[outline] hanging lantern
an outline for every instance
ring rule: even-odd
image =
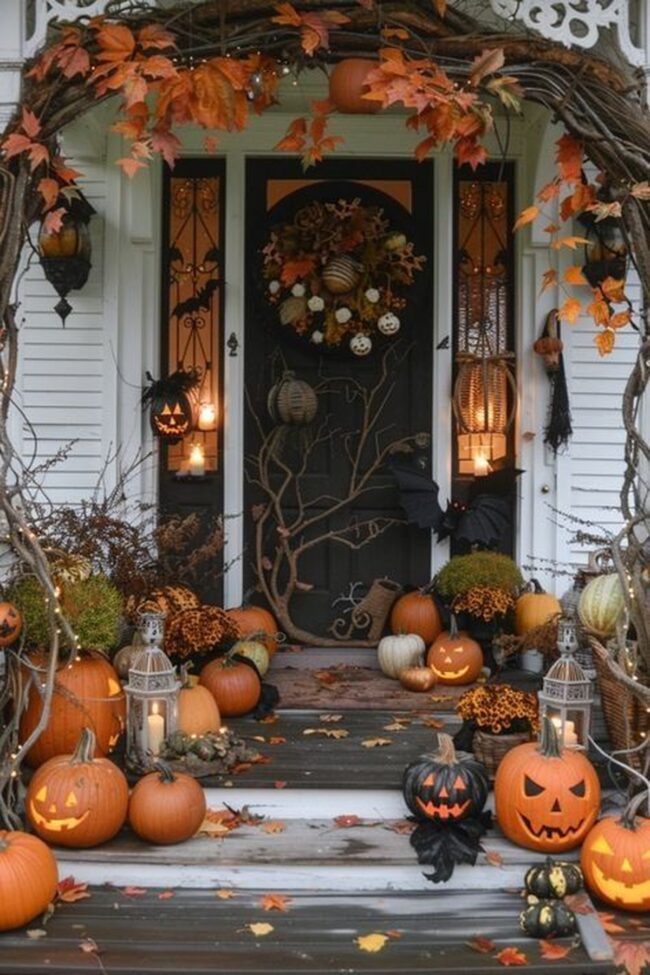
[[[574,656],[578,648],[577,624],[575,619],[561,617],[558,624],[558,648],[561,657],[551,666],[543,680],[543,689],[538,694],[541,720],[547,717],[554,724],[561,746],[587,749],[591,722],[591,712],[593,701],[592,682]]]
[[[200,402],[199,409],[197,426],[200,431],[207,432],[212,431],[216,428],[217,420],[217,416],[216,405],[212,402]]]
[[[459,468],[459,474],[487,475],[491,470],[494,463],[507,455],[507,433],[513,421],[516,402],[516,386],[510,367],[511,354],[479,356],[473,353],[459,353],[457,360],[458,371],[453,394],[453,408],[456,421]]]
[[[597,288],[608,278],[622,280],[626,277],[627,259],[627,249],[620,220],[612,217],[597,220],[593,213],[587,212],[580,215],[579,219],[585,228],[588,242],[585,246],[585,263],[581,270],[592,288]]]
[[[60,297],[54,308],[64,324],[72,308],[66,297],[70,290],[78,290],[86,284],[91,266],[91,244],[89,228],[90,218],[96,211],[82,195],[69,200],[63,199],[57,202],[57,206],[63,206],[67,211],[63,217],[61,228],[54,232],[46,232],[44,220],[38,235],[38,249],[41,263],[46,278],[52,285]]]
[[[141,398],[142,408],[150,407],[150,422],[153,433],[161,439],[169,443],[177,443],[192,429],[194,420],[192,407],[188,393],[198,386],[200,378],[198,370],[179,370],[160,380],[155,380],[148,371],[146,375],[149,384],[145,389]]]

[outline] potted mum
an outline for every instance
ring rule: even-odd
[[[456,736],[458,747],[467,746],[471,737],[471,748],[476,758],[484,764],[493,779],[500,761],[509,749],[531,739],[539,730],[539,712],[537,696],[534,692],[526,692],[505,684],[487,684],[469,690],[460,697],[456,707],[457,712],[463,720],[463,726]]]

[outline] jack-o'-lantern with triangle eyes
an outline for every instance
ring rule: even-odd
[[[428,650],[426,662],[433,671],[439,683],[447,685],[466,685],[472,683],[480,674],[484,661],[481,646],[465,632],[458,630],[455,618],[452,614],[449,630],[441,633]]]
[[[487,770],[469,754],[456,752],[451,737],[445,734],[438,734],[439,746],[437,752],[421,756],[406,768],[403,779],[403,796],[410,810],[419,820],[446,823],[457,822],[478,813],[484,806],[489,790],[489,782]]]
[[[13,603],[3,601],[0,605],[0,648],[10,646],[19,636],[21,632],[23,623],[22,616],[19,610]]]
[[[198,385],[199,379],[197,370],[179,370],[164,379],[156,380],[147,372],[148,385],[145,389],[141,401],[143,407],[149,406],[151,427],[155,435],[169,443],[175,443],[182,439],[193,428],[193,412],[191,403],[187,394]]]
[[[540,743],[531,742],[520,745],[507,752],[498,766],[494,786],[496,816],[502,830],[510,840],[527,848],[553,854],[579,846],[594,823],[599,811],[600,801],[600,788],[597,772],[582,751],[567,748],[561,749],[554,726],[546,716],[543,721]]]
[[[581,864],[588,887],[601,899],[617,908],[637,912],[650,912],[650,819],[637,817],[628,809],[621,818],[613,816],[604,817],[591,830],[584,841],[581,853]]]

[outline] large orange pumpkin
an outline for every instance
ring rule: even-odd
[[[22,629],[23,621],[20,611],[13,603],[7,602],[0,602],[0,647],[10,646],[18,637]]]
[[[515,631],[517,635],[522,636],[539,626],[543,625],[555,616],[562,613],[562,608],[558,599],[553,595],[543,591],[538,581],[534,579],[530,581],[533,589],[522,594],[517,600],[515,608]]]
[[[620,818],[613,816],[604,817],[591,829],[584,840],[581,852],[581,864],[587,885],[601,899],[617,908],[638,912],[650,912],[650,819],[625,814]]]
[[[278,633],[278,624],[272,614],[267,610],[261,607],[251,605],[242,607],[229,609],[226,611],[238,628],[241,636],[245,638],[259,636],[266,648],[270,658],[274,655],[278,648],[278,642],[276,638]]]
[[[203,788],[194,778],[184,773],[175,773],[161,763],[156,771],[146,775],[138,781],[132,792],[129,805],[129,823],[136,834],[146,841],[157,844],[171,844],[183,842],[195,834],[203,821],[206,810],[206,800]]]
[[[37,837],[18,831],[0,831],[0,932],[23,926],[43,912],[54,898],[58,881],[58,870],[54,855],[45,843]]]
[[[391,631],[396,634],[418,634],[427,645],[433,642],[442,630],[442,623],[439,611],[431,596],[419,591],[415,591],[401,596],[395,603],[391,611],[390,622]]]
[[[210,732],[218,732],[221,726],[220,713],[214,697],[207,687],[199,685],[197,677],[189,678],[179,692],[177,711],[177,730],[187,735],[193,735],[200,737]]]
[[[571,849],[580,845],[597,817],[600,803],[600,785],[595,769],[582,751],[565,748],[561,750],[554,726],[548,718],[544,718],[540,743],[527,743],[519,745],[507,752],[498,766],[494,787],[496,815],[501,829],[510,840],[527,848],[553,854]]]
[[[362,96],[368,89],[366,82],[369,72],[377,67],[377,62],[368,59],[358,58],[347,58],[337,63],[330,74],[329,83],[329,98],[339,112],[346,114],[376,114],[382,106],[380,101],[367,99]]]
[[[256,669],[246,663],[233,660],[226,656],[212,661],[203,668],[200,675],[200,684],[206,687],[214,697],[221,715],[225,717],[239,716],[248,713],[256,706],[261,695],[261,682]]]
[[[74,754],[56,756],[40,766],[30,781],[26,797],[26,813],[31,824],[41,838],[54,845],[78,848],[91,847],[110,840],[119,830],[125,822],[128,804],[128,784],[123,772],[108,758],[95,758],[95,737],[90,729],[83,729]]]
[[[125,696],[116,672],[108,660],[98,652],[80,651],[68,662],[63,664],[57,671],[49,718],[45,728],[27,755],[27,763],[35,768],[56,755],[73,753],[83,727],[89,727],[95,733],[97,753],[102,756],[112,751],[116,746],[124,727],[125,717]],[[19,731],[21,744],[25,742],[35,729],[41,716],[43,702],[42,693],[46,678],[47,662],[43,654],[31,657],[31,664],[37,668],[33,679],[37,682],[29,690],[27,707],[21,718]]]
[[[430,647],[427,654],[427,664],[432,670],[439,683],[446,685],[465,685],[473,682],[480,674],[484,663],[483,654],[480,644],[463,631],[458,630],[454,616],[452,616],[449,630],[440,634]]]

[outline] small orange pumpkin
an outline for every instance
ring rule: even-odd
[[[396,634],[418,634],[427,645],[433,642],[442,630],[442,623],[439,611],[433,599],[430,595],[420,591],[415,591],[401,596],[395,603],[391,611],[390,622],[391,631]]]
[[[221,720],[219,710],[214,697],[207,687],[200,685],[197,677],[189,676],[184,672],[184,684],[179,693],[177,708],[177,730],[187,735],[193,735],[200,737],[210,732],[218,732],[221,726]]]
[[[19,831],[0,831],[0,932],[23,926],[42,913],[54,898],[58,881],[58,867],[52,851],[38,837]]]
[[[621,818],[613,816],[605,817],[595,824],[584,840],[581,852],[581,864],[587,886],[601,899],[617,908],[638,912],[650,912],[650,819],[637,817],[628,809]]]
[[[183,842],[196,834],[205,816],[206,806],[205,794],[201,785],[191,776],[181,772],[175,773],[166,765],[159,763],[157,770],[146,775],[138,781],[132,792],[129,804],[129,823],[135,833],[148,842],[158,844],[171,844]]]
[[[120,829],[126,818],[128,802],[128,784],[122,771],[108,758],[94,758],[95,738],[93,732],[86,728],[81,733],[75,752],[71,755],[60,755],[45,762],[34,774],[29,784],[26,797],[26,814],[34,829],[41,838],[52,844],[76,848],[91,847],[110,840]]]
[[[256,669],[245,662],[236,661],[227,656],[212,660],[202,669],[199,680],[200,684],[206,687],[214,697],[221,715],[225,717],[232,717],[246,714],[256,706],[261,695],[261,682]]]
[[[241,636],[245,638],[259,636],[266,648],[270,658],[275,654],[278,648],[278,626],[277,622],[271,613],[263,607],[250,605],[226,610],[228,615],[238,628]]]
[[[369,59],[357,58],[347,58],[337,63],[330,74],[329,83],[329,98],[339,112],[346,114],[375,114],[380,110],[382,102],[362,97],[369,90],[366,81],[369,72],[378,66],[376,62]]]
[[[515,631],[517,635],[522,636],[539,626],[543,625],[555,616],[562,614],[562,608],[560,602],[554,595],[544,592],[536,579],[531,579],[532,589],[522,594],[517,600],[515,608]]]
[[[427,655],[427,664],[432,670],[439,683],[447,685],[465,685],[473,682],[479,675],[483,666],[483,654],[480,644],[469,636],[466,632],[458,630],[455,618],[452,614],[449,631],[442,632],[429,649]]]
[[[0,647],[5,647],[11,645],[19,636],[21,632],[23,624],[22,616],[19,610],[13,603],[3,601],[0,605]]]

